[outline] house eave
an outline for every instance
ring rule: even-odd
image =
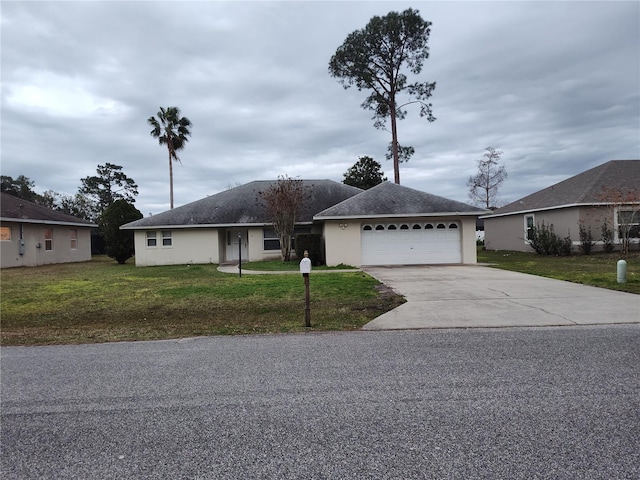
[[[586,203],[577,203],[560,205],[545,207],[525,209],[511,212],[507,212],[498,214],[487,215],[479,217],[481,219],[495,218],[515,215],[519,215],[538,212],[555,210],[568,208],[585,207],[594,207],[609,206],[613,205],[609,202],[590,202]],[[637,202],[628,202],[628,204],[634,204]]]
[[[90,228],[98,228],[98,224],[86,223],[69,222],[61,221],[48,220],[28,219],[22,218],[0,217],[0,223],[4,222],[11,223],[19,223],[38,224],[51,225],[66,226],[70,226]]]
[[[484,212],[437,212],[435,213],[414,213],[392,214],[355,215],[319,216],[314,216],[314,220],[318,221],[337,220],[373,219],[386,218],[413,218],[418,217],[422,218],[431,217],[472,216],[476,217],[480,216]]]
[[[274,225],[270,222],[266,223],[230,223],[208,224],[190,224],[172,225],[164,224],[140,226],[121,226],[120,230],[156,230],[160,229],[169,230],[183,229],[204,228],[262,228]],[[296,222],[296,225],[310,225],[314,222]]]

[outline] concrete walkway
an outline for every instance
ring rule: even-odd
[[[362,269],[406,298],[407,302],[399,307],[378,317],[363,327],[368,330],[389,329],[446,328],[583,325],[621,323],[640,323],[640,295],[615,291],[482,266],[405,266],[401,267],[374,267]]]

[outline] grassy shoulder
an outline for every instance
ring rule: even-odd
[[[30,345],[63,344],[162,339],[207,335],[269,333],[357,329],[372,319],[404,302],[403,298],[381,289],[378,281],[361,272],[337,273],[312,276],[310,288],[312,328],[304,328],[304,281],[299,275],[245,275],[241,277],[217,272],[217,265],[184,265],[138,268],[130,264],[120,265],[106,257],[96,257],[91,262],[1,270],[1,323],[0,336],[2,345]]]
[[[564,257],[548,256],[525,252],[501,251],[492,251],[478,249],[478,262],[491,264],[493,267],[584,284],[594,286],[633,293],[640,294],[640,252],[635,251],[629,254],[625,259],[627,263],[627,283],[617,283],[617,263],[621,258],[619,253],[596,253],[589,255],[573,255]]]

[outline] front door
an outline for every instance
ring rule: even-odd
[[[226,229],[226,261],[238,261],[241,254],[243,263],[248,260],[248,230],[234,229]]]

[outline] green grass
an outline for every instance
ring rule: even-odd
[[[640,253],[635,251],[626,256],[627,268],[627,283],[617,283],[617,261],[621,258],[619,253],[606,254],[602,253],[597,253],[590,255],[573,255],[565,257],[546,256],[533,253],[505,251],[487,251],[478,249],[478,262],[491,264],[497,268],[553,278],[587,285],[640,294]]]
[[[26,268],[5,269],[1,270],[1,320],[0,337],[2,345],[32,345],[163,339],[207,335],[265,333],[357,329],[377,316],[401,304],[404,300],[396,295],[380,293],[379,282],[362,272],[340,273],[312,276],[310,289],[312,328],[304,328],[304,282],[300,275],[246,275],[242,277],[218,272],[217,265],[168,266],[137,268],[131,264],[121,265],[105,257],[97,257],[90,262]]]
[[[301,275],[231,275],[218,272],[217,265],[170,266],[137,268],[131,264],[120,265],[106,257],[96,257],[90,262],[1,270],[1,310],[0,341],[2,345],[33,345],[164,339],[206,335],[296,332],[357,329],[379,315],[401,304],[405,300],[380,287],[379,282],[362,272],[332,273],[311,276],[311,306],[312,328],[304,328],[304,284]],[[640,253],[635,252],[627,256],[627,283],[617,284],[616,264],[619,254],[596,254],[587,256],[549,257],[529,253],[479,250],[478,261],[499,268],[640,294]],[[283,269],[283,262],[257,262],[243,266],[248,269]],[[288,268],[294,272],[299,268],[298,262],[289,262]]]

